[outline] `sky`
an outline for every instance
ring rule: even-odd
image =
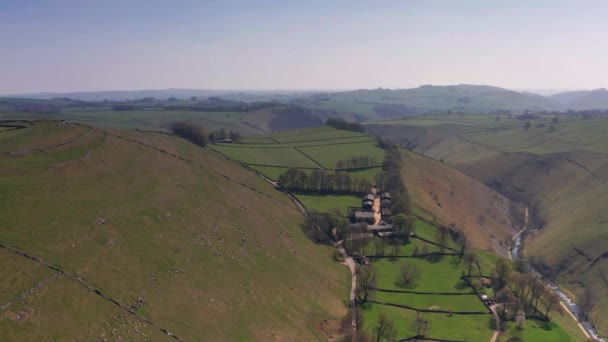
[[[608,87],[608,19],[608,1],[540,1],[466,1],[310,0],[244,1],[120,0],[0,0],[0,94],[75,91],[155,89],[168,88],[262,90],[335,90],[367,88],[410,88],[425,84],[487,84],[513,89],[564,90]]]

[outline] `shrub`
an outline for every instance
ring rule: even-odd
[[[188,121],[184,121],[180,122],[177,122],[172,125],[171,129],[173,133],[199,146],[204,147],[207,142],[207,135],[204,129],[200,126]]]

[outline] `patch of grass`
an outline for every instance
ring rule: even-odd
[[[416,265],[421,271],[421,275],[416,287],[411,290],[426,292],[458,292],[469,293],[473,289],[458,286],[460,278],[464,271],[464,263],[459,261],[459,257],[455,256],[443,256],[439,261],[435,261],[425,258],[415,258],[399,259],[394,262],[384,259],[373,262],[377,272],[377,286],[380,288],[396,290],[402,289],[395,285],[395,280],[399,273],[401,264],[408,263]]]
[[[363,143],[356,143],[340,145],[315,146],[309,147],[298,147],[301,150],[326,168],[335,168],[337,162],[343,160],[358,156],[368,156],[375,159],[376,164],[381,164],[384,158],[384,151],[372,142],[367,142]]]
[[[430,321],[430,327],[428,337],[433,338],[441,339],[488,342],[494,332],[488,328],[488,321],[492,315],[452,315],[450,318],[447,314],[439,313],[421,313],[421,319]],[[402,339],[411,337],[417,335],[416,322],[416,312],[411,310],[407,310],[394,307],[376,304],[367,304],[363,306],[364,322],[364,329],[371,335],[376,324],[379,313],[383,313],[393,320],[397,333],[397,338]]]
[[[258,171],[266,176],[272,180],[277,181],[281,175],[287,171],[289,169],[286,167],[269,167],[263,166],[251,165],[250,167]]]
[[[419,309],[424,309],[450,311],[483,312],[489,311],[481,301],[477,295],[430,295],[401,293],[376,292],[375,295],[377,301],[409,306]]]
[[[293,167],[319,167],[315,163],[297,151],[289,147],[283,148],[275,148],[271,149],[263,148],[241,148],[229,146],[217,145],[209,145],[209,147],[243,163],[250,164],[259,164],[272,166]]]
[[[564,331],[560,326],[554,323],[549,323],[549,324],[535,320],[527,320],[523,329],[518,329],[515,323],[511,322],[508,329],[505,334],[505,341],[509,338],[518,337],[525,341],[562,341],[566,342],[573,341],[578,341]]]
[[[309,209],[313,209],[319,212],[325,212],[331,209],[339,209],[346,216],[348,207],[361,207],[361,199],[358,197],[350,195],[310,195],[300,194],[296,197]]]

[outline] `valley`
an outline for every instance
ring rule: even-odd
[[[502,288],[496,281],[497,266],[511,255],[515,236],[522,235],[524,259],[573,298],[584,296],[585,287],[599,289],[603,266],[601,200],[603,195],[604,143],[602,137],[608,126],[602,117],[538,115],[523,120],[517,115],[441,114],[367,122],[345,129],[323,126],[275,130],[261,111],[277,114],[274,108],[248,112],[128,112],[97,126],[80,114],[65,114],[67,120],[45,120],[18,112],[7,112],[0,136],[0,150],[4,167],[3,187],[7,200],[0,203],[4,229],[0,233],[0,241],[8,257],[7,271],[24,268],[16,263],[29,261],[35,272],[13,276],[20,288],[5,284],[1,326],[12,341],[36,334],[49,309],[47,300],[82,301],[81,309],[98,302],[110,305],[102,313],[81,317],[99,324],[83,333],[68,329],[55,333],[66,338],[91,336],[191,340],[204,335],[221,339],[326,339],[373,338],[382,324],[390,324],[393,339],[417,338],[456,341],[505,341],[509,339],[577,341],[586,338],[574,319],[556,310],[548,291],[540,293],[536,303],[525,304],[526,328],[516,328],[514,314],[506,314]],[[237,140],[210,141],[203,149],[173,135],[169,130],[175,119],[202,125],[207,129],[244,132]],[[374,216],[380,217],[380,191],[391,191],[393,202],[374,228],[360,230],[354,214],[361,209],[361,197],[376,190]],[[600,304],[591,308],[590,319],[603,335],[603,296],[599,296]],[[397,281],[406,268],[416,276],[406,286]],[[527,274],[514,261],[512,280]],[[512,282],[508,284],[518,302],[526,299]],[[214,313],[207,327],[192,322],[207,318],[208,312]],[[67,319],[75,312],[68,306],[57,319]],[[395,228],[397,215],[404,215],[406,224]],[[235,320],[242,322],[242,330],[232,330]],[[261,293],[271,287],[275,295],[268,297]],[[584,229],[569,234],[574,223]],[[291,312],[289,321],[280,321],[285,312]],[[67,214],[67,209],[80,208],[76,215]],[[367,275],[373,286],[360,282]],[[523,218],[530,207],[530,223]],[[89,258],[74,259],[85,251]],[[213,284],[202,279],[211,274]],[[217,312],[226,314],[223,324]],[[61,221],[61,229],[51,227]]]

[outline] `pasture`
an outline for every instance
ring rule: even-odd
[[[275,181],[289,168],[299,168],[310,175],[314,169],[324,169],[331,173],[338,162],[349,158],[366,156],[374,159],[374,165],[367,167],[343,170],[353,178],[366,179],[373,184],[378,173],[382,172],[382,163],[384,159],[384,150],[378,147],[375,138],[365,134],[325,127],[292,130],[268,135],[261,135],[245,137],[242,142],[227,144],[209,144],[209,148],[256,170]],[[323,196],[311,194],[307,195],[297,195],[307,208],[323,211],[334,208],[339,208],[344,214],[349,206],[361,206],[360,199],[354,196],[336,195],[329,195]]]
[[[419,312],[421,318],[430,324],[428,332],[422,331],[427,337],[439,339],[474,341],[488,341],[493,332],[490,327],[492,315],[473,289],[460,278],[467,273],[464,261],[458,256],[445,255],[441,256],[394,258],[389,256],[378,259],[372,259],[372,265],[376,273],[376,290],[373,294],[373,301],[362,305],[362,311],[365,317],[363,328],[372,335],[379,313],[383,313],[394,321],[398,340],[417,335],[416,315],[418,310],[432,310],[428,312]],[[523,330],[515,330],[514,323],[508,323],[507,336],[524,336],[524,340],[545,341],[561,338],[565,341],[574,341],[582,335],[569,318],[555,315],[551,330],[540,329],[539,322],[531,320]],[[405,264],[417,266],[420,271],[420,277],[410,286],[404,289],[395,283],[401,268]],[[478,260],[482,276],[491,275],[498,258],[495,254],[476,249],[472,249]],[[416,232],[423,230],[426,237],[434,236],[437,228],[429,223],[418,220],[416,224]],[[408,255],[414,247],[421,247],[425,242],[415,238],[403,247],[408,250],[401,255]],[[372,241],[380,239],[376,237],[368,241],[368,251],[374,250],[370,247],[377,244]],[[481,292],[493,296],[492,288],[483,288]],[[431,251],[436,252],[437,246],[431,244]],[[467,312],[476,314],[462,315],[457,312]],[[474,268],[473,274],[477,274],[478,270]],[[406,307],[397,307],[391,305],[400,305]]]
[[[297,198],[304,204],[307,209],[311,209],[320,212],[326,212],[332,209],[338,209],[342,214],[346,214],[349,207],[361,207],[361,199],[358,197],[350,195],[334,195],[330,194],[324,195],[317,195],[297,194]]]

